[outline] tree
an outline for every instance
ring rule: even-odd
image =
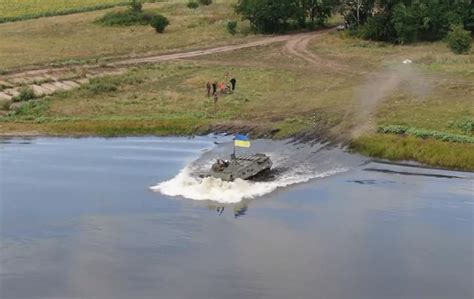
[[[471,46],[471,37],[469,31],[464,30],[462,25],[453,26],[452,30],[449,33],[447,37],[448,46],[454,53],[459,54],[466,53],[470,50]]]
[[[344,17],[347,24],[354,26],[359,26],[365,23],[369,17],[373,15],[375,4],[375,0],[343,0],[340,6],[340,12]]]
[[[153,17],[150,23],[153,28],[155,28],[156,32],[161,33],[163,33],[165,29],[169,24],[169,21],[165,16],[158,14],[154,16]]]
[[[130,5],[130,9],[134,12],[138,13],[142,12],[142,5],[141,0],[131,0],[130,4],[128,5]]]
[[[303,0],[305,3],[304,7],[305,13],[309,17],[311,27],[314,27],[317,22],[317,25],[321,25],[325,23],[327,19],[331,16],[332,10],[334,6],[334,1],[330,0]]]
[[[256,32],[267,33],[271,33],[282,32],[288,29],[290,20],[297,20],[301,12],[301,8],[296,1],[290,0],[240,0],[235,9],[241,15],[243,20],[248,20]]]
[[[227,24],[227,30],[231,35],[235,35],[237,32],[237,21],[229,21]]]
[[[420,22],[417,16],[415,11],[409,7],[405,6],[403,3],[399,3],[394,9],[393,14],[391,21],[397,36],[396,41],[402,44],[412,42],[416,40],[420,27]]]

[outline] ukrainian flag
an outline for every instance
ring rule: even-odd
[[[249,148],[250,146],[250,142],[248,136],[240,134],[236,134],[234,138],[234,145],[238,147],[242,147]]]

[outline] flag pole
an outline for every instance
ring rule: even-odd
[[[235,159],[236,148],[235,143],[235,136],[234,134],[233,143],[233,155],[232,153],[231,158]]]

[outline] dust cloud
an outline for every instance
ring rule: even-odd
[[[395,66],[388,67],[380,71],[370,74],[367,79],[366,83],[356,89],[355,96],[357,101],[357,105],[354,114],[354,121],[355,125],[351,133],[352,137],[358,137],[363,134],[374,130],[374,115],[379,105],[388,99],[397,91],[401,90],[415,99],[419,99],[427,95],[431,92],[432,88],[431,82],[427,80],[424,75],[409,59]]]

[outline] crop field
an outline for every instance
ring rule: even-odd
[[[43,16],[47,16],[63,14],[105,8],[126,3],[124,0],[2,0],[0,3],[0,22],[3,21],[27,19]]]

